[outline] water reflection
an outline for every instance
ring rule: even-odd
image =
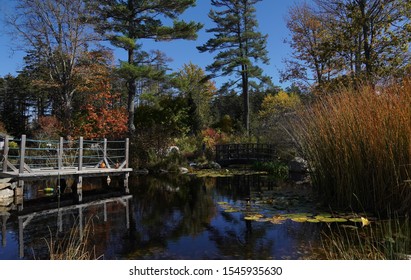
[[[283,185],[275,180],[258,176],[237,176],[230,178],[212,178],[202,179],[187,177],[182,180],[175,180],[167,178],[136,178],[132,185],[137,186],[134,190],[134,212],[135,230],[129,237],[130,244],[123,257],[133,259],[172,259],[176,258],[189,259],[267,259],[300,258],[309,253],[306,247],[319,240],[320,226],[310,224],[298,224],[290,222],[280,225],[276,225],[244,220],[244,212],[228,213],[216,202],[227,201],[246,210],[248,205],[255,204],[258,199],[270,192],[278,191]],[[265,209],[257,205],[260,211],[273,212],[272,206]],[[308,236],[310,240],[305,242]]]
[[[199,178],[191,176],[165,177],[136,176],[130,178],[130,196],[110,198],[106,197],[80,204],[66,206],[65,211],[50,210],[33,215],[32,213],[11,213],[0,220],[3,229],[1,234],[3,245],[0,249],[0,259],[18,259],[22,257],[28,259],[47,259],[49,254],[46,240],[52,236],[67,233],[75,225],[83,225],[92,220],[93,226],[90,243],[96,255],[106,259],[290,259],[309,258],[313,248],[319,245],[321,225],[308,223],[296,223],[289,220],[282,224],[273,224],[269,222],[258,222],[243,219],[248,212],[258,212],[270,216],[295,210],[300,207],[316,207],[306,194],[307,188],[303,186],[296,186],[263,176],[237,176],[229,178]],[[292,201],[296,203],[275,208],[272,203],[273,199]],[[228,203],[238,210],[229,212],[220,202]]]

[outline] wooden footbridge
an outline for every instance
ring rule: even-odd
[[[272,161],[276,159],[277,155],[274,145],[270,144],[260,144],[248,143],[246,144],[220,144],[215,146],[216,150],[216,162],[222,166],[226,166],[236,164],[251,164],[255,162],[263,162]]]
[[[107,139],[97,140],[84,140],[82,136],[77,140],[65,140],[61,138],[58,140],[39,140],[27,139],[26,135],[22,135],[20,139],[13,139],[5,138],[2,161],[2,169],[0,173],[0,178],[10,178],[13,183],[11,186],[17,196],[23,195],[24,180],[29,179],[43,177],[52,177],[61,178],[69,176],[74,176],[76,180],[78,200],[82,201],[82,178],[85,176],[91,177],[96,176],[123,176],[125,192],[128,193],[128,180],[129,174],[132,170],[129,166],[129,140],[119,141],[108,141]]]

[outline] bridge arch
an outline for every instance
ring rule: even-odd
[[[264,144],[246,143],[244,144],[219,144],[215,146],[216,152],[216,162],[222,166],[226,166],[234,164],[251,164],[255,162],[268,161],[272,161],[276,159],[277,155],[274,144]]]

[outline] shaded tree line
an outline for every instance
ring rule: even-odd
[[[264,75],[261,66],[269,63],[266,35],[258,31],[256,7],[261,0],[212,0],[209,15],[213,25],[206,30],[212,37],[198,47],[200,54],[207,51],[216,55],[205,70],[189,62],[173,73],[168,65],[170,60],[164,52],[144,49],[144,41],[196,40],[198,31],[203,27],[202,23],[181,20],[182,14],[195,5],[195,0],[106,1],[102,0],[17,0],[15,12],[7,19],[26,54],[24,67],[16,77],[10,76],[0,78],[0,113],[3,130],[17,136],[23,133],[36,137],[47,137],[58,135],[67,137],[82,135],[89,138],[116,138],[129,136],[145,157],[149,157],[150,148],[163,155],[167,146],[178,144],[190,151],[201,148],[202,142],[213,143],[217,141],[259,141],[272,142],[288,118],[310,95],[310,91],[327,91],[340,85],[356,85],[362,83],[378,84],[390,79],[399,79],[406,74],[409,65],[410,21],[411,8],[409,1],[355,0],[333,1],[314,0],[314,5],[303,4],[292,6],[286,23],[292,35],[288,41],[293,51],[292,56],[285,60],[286,70],[282,74],[283,81],[292,81],[291,86],[283,90],[273,84],[270,78]],[[127,55],[125,61],[115,62],[112,48],[122,49]],[[226,76],[226,83],[217,87],[212,78]]]

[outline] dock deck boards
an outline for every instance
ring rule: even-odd
[[[114,175],[120,175],[126,173],[132,172],[132,168],[123,168],[119,169],[113,168],[104,168],[84,167],[80,170],[77,168],[73,168],[67,167],[69,168],[57,169],[46,169],[48,168],[40,169],[31,169],[31,172],[26,172],[22,173],[16,172],[0,172],[0,178],[10,178],[23,179],[44,177],[59,176],[69,176],[73,175],[84,176]]]

